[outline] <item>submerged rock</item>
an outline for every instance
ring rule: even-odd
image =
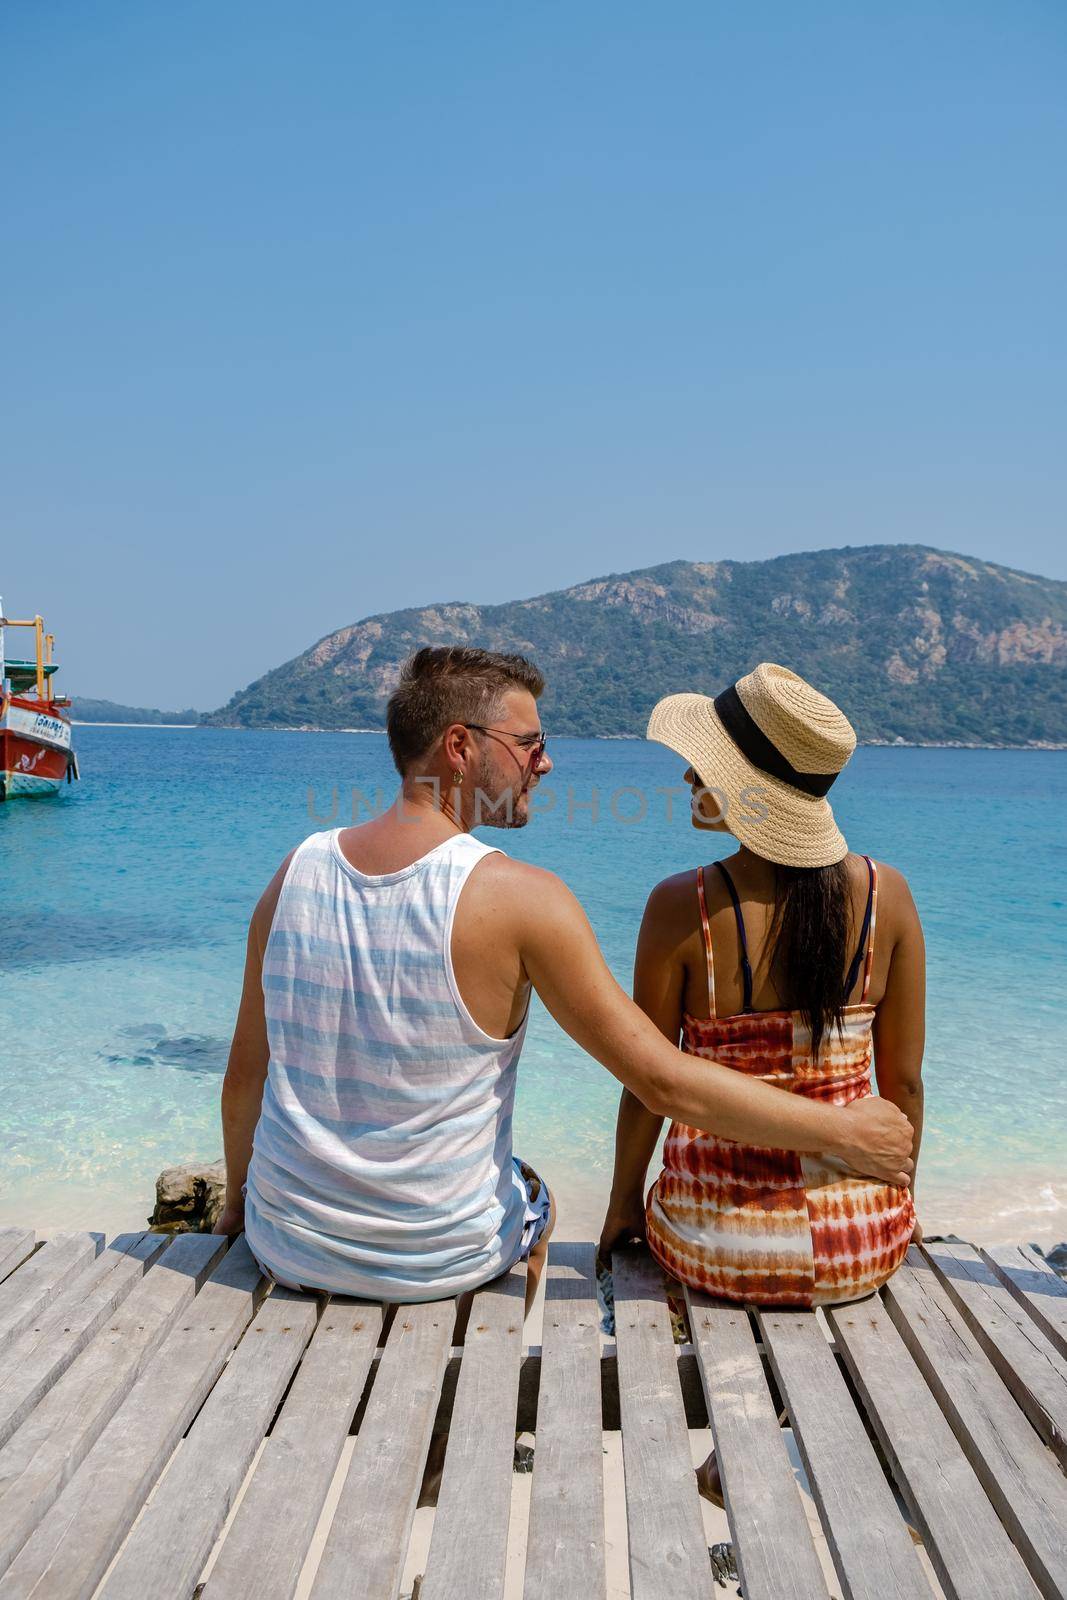
[[[211,1232],[223,1210],[226,1177],[225,1162],[218,1160],[211,1163],[181,1165],[165,1169],[156,1180],[156,1204],[148,1220],[153,1231],[172,1233],[196,1231]]]

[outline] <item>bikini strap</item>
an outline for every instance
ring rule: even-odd
[[[749,959],[746,934],[740,902],[731,876],[722,862],[715,862],[716,866],[726,883],[733,905],[737,927],[741,958],[743,985],[743,1009],[746,1013],[752,1011],[753,987],[753,975]]]
[[[714,971],[710,924],[707,910],[703,866],[697,868],[697,889],[706,961],[709,1013],[710,1020],[715,1020],[716,1013]]]
[[[859,1003],[866,1001],[872,973],[876,912],[877,888],[877,875],[875,866],[870,857],[865,856],[869,876],[867,901],[858,945],[848,972],[844,991],[846,1003],[856,982],[863,962],[864,979]]]

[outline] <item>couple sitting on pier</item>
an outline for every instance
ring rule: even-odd
[[[680,872],[652,889],[639,935],[633,1001],[612,978],[582,907],[561,879],[473,836],[473,826],[524,826],[533,788],[552,768],[537,708],[544,680],[526,658],[458,647],[422,649],[408,661],[388,706],[388,737],[402,785],[394,807],[361,825],[312,835],[283,862],[252,915],[244,990],[222,1096],[228,1190],[220,1231],[244,1231],[259,1261],[280,1283],[400,1303],[460,1295],[526,1259],[532,1297],[556,1214],[546,1181],[511,1150],[515,1079],[533,988],[565,1032],[623,1083],[612,1188],[600,1249],[641,1237],[670,1275],[705,1292],[756,1305],[808,1306],[853,1300],[876,1290],[900,1264],[916,1228],[910,1188],[921,1125],[924,967],[921,929],[905,879],[894,869],[850,853],[825,796],[856,744],[852,727],[834,704],[784,667],[764,663],[717,696],[671,694],[654,708],[647,734],[682,756],[697,834],[729,831],[740,847],[727,861]],[[672,1118],[660,1175],[645,1194],[646,1174],[665,1117]],[[605,853],[605,871],[627,871],[625,862]]]

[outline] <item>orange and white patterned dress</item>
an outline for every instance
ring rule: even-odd
[[[649,1249],[667,1272],[696,1289],[735,1301],[767,1306],[809,1307],[857,1300],[879,1288],[903,1262],[915,1218],[910,1190],[847,1174],[837,1159],[745,1145],[675,1122],[664,1145],[664,1168],[648,1194],[646,1214]],[[824,1037],[818,1062],[812,1060],[810,1032],[798,1010],[751,1010],[751,973],[739,900],[727,869],[717,862],[730,892],[738,928],[745,985],[745,1010],[726,1017],[716,1017],[713,958],[702,867],[696,876],[707,965],[709,1018],[684,1015],[682,1049],[799,1094],[842,1106],[871,1093],[873,1007],[867,1001],[872,966],[877,902],[877,871],[867,857],[869,876],[867,908],[846,994],[851,992],[863,960],[864,974],[860,1003],[844,1007],[844,1030]]]

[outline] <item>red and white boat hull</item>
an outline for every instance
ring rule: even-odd
[[[20,795],[41,795],[55,793],[67,780],[70,769],[76,776],[76,768],[71,746],[71,723],[46,702],[23,696],[9,696],[0,711],[0,799]]]

